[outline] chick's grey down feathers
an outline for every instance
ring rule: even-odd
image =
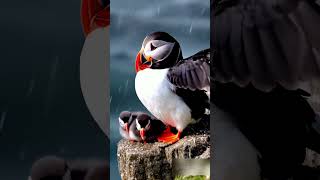
[[[242,87],[252,83],[256,89],[266,91],[270,91],[279,84],[288,89],[298,89],[300,82],[316,78],[320,80],[320,10],[318,2],[310,0],[220,0],[216,1],[212,1],[214,9],[211,13],[211,23],[214,28],[211,28],[211,46],[213,49],[212,78],[220,82],[232,82]]]

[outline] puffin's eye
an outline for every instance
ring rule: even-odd
[[[151,43],[150,44],[151,51],[156,50],[154,49],[158,48]]]

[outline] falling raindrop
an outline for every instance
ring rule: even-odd
[[[206,11],[207,8],[202,8],[201,15],[205,15]]]
[[[25,160],[25,152],[24,151],[20,151],[19,154],[19,158],[21,161]]]
[[[127,79],[126,82],[125,89],[129,88],[128,87],[129,79]]]
[[[157,14],[159,17],[160,13],[160,9],[161,10],[160,6],[158,6],[157,10]]]
[[[55,76],[56,76],[58,64],[59,62],[59,58],[60,57],[56,56],[53,62],[51,67],[50,78],[52,80],[54,80]]]
[[[0,134],[3,130],[5,121],[7,113],[7,111],[3,111],[1,115],[0,122]]]
[[[28,97],[32,94],[35,84],[35,79],[31,79],[29,83],[29,87],[27,92],[26,97]]]
[[[189,29],[189,33],[192,33],[193,27],[193,22],[192,22]]]
[[[110,103],[112,102],[112,96],[110,96],[109,104]]]
[[[122,88],[123,87],[119,86],[118,91],[119,94],[121,94],[121,90]]]

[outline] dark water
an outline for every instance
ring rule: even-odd
[[[108,155],[107,140],[90,115],[85,104],[81,93],[79,79],[79,58],[84,39],[80,24],[80,0],[74,0],[37,0],[25,1],[19,0],[17,1],[2,1],[0,7],[0,33],[1,37],[0,50],[0,170],[0,180],[20,180],[27,179],[32,163],[37,159],[45,155],[54,154],[68,159],[79,158],[89,158],[94,157],[106,159]]]
[[[118,172],[116,157],[116,143],[120,140],[120,136],[118,130],[117,118],[119,113],[124,110],[145,110],[136,96],[134,88],[134,77],[135,79],[134,63],[136,54],[140,50],[142,41],[146,35],[154,31],[166,31],[175,37],[181,44],[183,53],[185,57],[193,54],[201,50],[209,47],[210,38],[209,31],[210,31],[209,16],[210,12],[209,1],[187,0],[155,1],[157,0],[139,0],[135,1],[129,0],[123,0],[121,1],[111,1],[111,28],[110,32],[111,42],[111,60],[110,64],[111,88],[110,95],[111,93],[111,117],[110,121],[111,133],[111,157],[111,179],[114,180],[120,179]]]

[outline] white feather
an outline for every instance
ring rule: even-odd
[[[172,85],[167,79],[167,75],[168,69],[149,69],[149,68],[138,72],[136,76],[135,82],[135,86],[136,92],[138,97],[142,103],[155,117],[159,119],[166,124],[176,128],[177,130],[182,131],[188,124],[196,122],[191,118],[191,111],[190,109],[179,96],[172,91]]]
[[[139,135],[138,137],[136,134],[135,135],[133,131],[129,131],[129,138],[130,140],[139,141],[141,140]]]

